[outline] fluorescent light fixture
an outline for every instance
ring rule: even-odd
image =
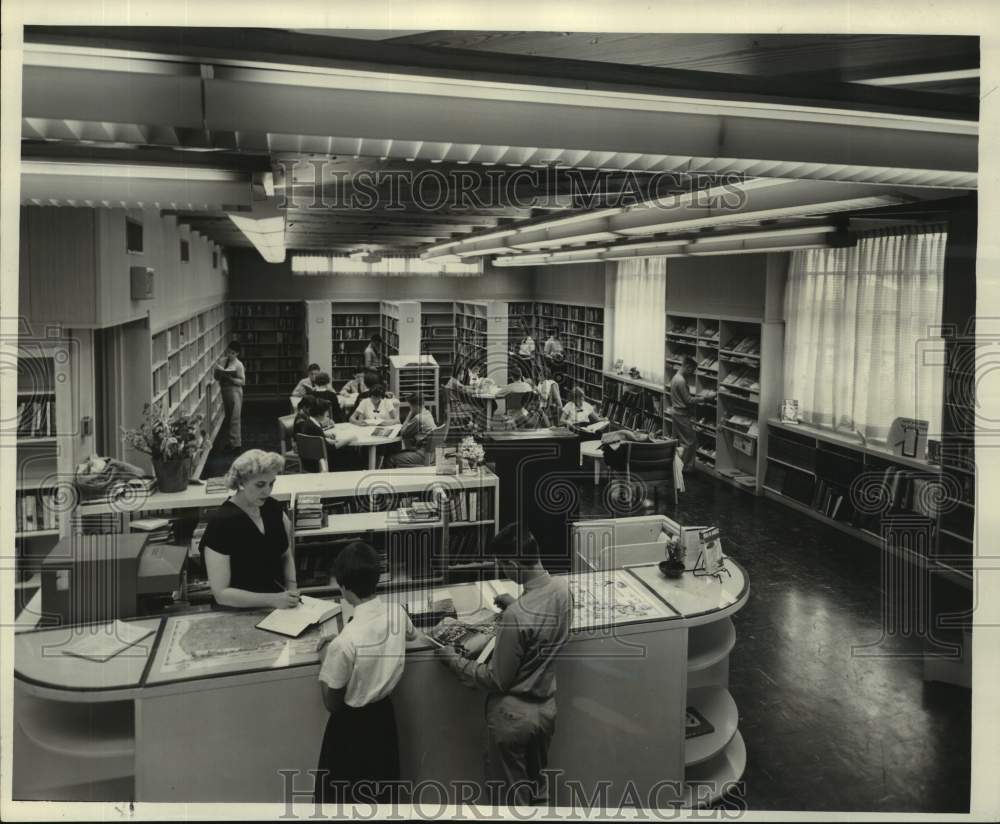
[[[691,240],[691,245],[697,248],[720,243],[750,240],[755,241],[785,237],[790,237],[831,233],[837,231],[837,227],[832,225],[820,225],[749,232],[720,235],[709,235]]]
[[[462,258],[474,256],[484,256],[493,254],[508,253],[516,251],[508,246],[496,246],[479,249],[475,249],[464,251],[460,250],[455,253]]]
[[[483,271],[483,261],[461,262],[456,257],[445,262],[429,261],[414,257],[386,257],[372,262],[369,253],[360,258],[357,254],[349,255],[310,255],[298,254],[291,257],[292,274],[306,275],[385,276],[481,276]]]
[[[44,160],[22,160],[21,165],[22,174],[69,176],[90,176],[112,178],[160,179],[164,180],[214,182],[245,182],[249,179],[243,173],[231,170],[197,167],[142,164],[92,163],[79,163]]]
[[[461,245],[462,241],[453,241],[445,243],[434,245],[423,251],[420,256],[425,259],[438,257],[444,254],[449,249]]]
[[[286,219],[284,210],[280,210],[270,201],[254,203],[251,212],[227,212],[229,218],[254,246],[267,263],[282,263],[286,258],[285,238],[285,229]]]
[[[506,229],[508,230],[496,231],[485,234],[472,236],[468,240],[482,241],[499,239],[513,235],[517,233],[518,229]]]
[[[905,75],[890,76],[851,81],[856,84],[885,87],[888,86],[944,82],[980,78],[980,68],[966,69]]]

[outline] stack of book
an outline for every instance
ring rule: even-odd
[[[700,369],[708,371],[718,371],[718,360],[710,355],[704,358],[698,365]]]
[[[214,477],[206,479],[206,492],[208,495],[222,493],[230,491],[226,483],[225,477]]]
[[[401,508],[396,511],[396,515],[401,523],[432,523],[438,520],[440,516],[439,507],[429,502],[421,502],[419,501],[412,504],[412,506]]]
[[[734,414],[725,419],[724,423],[727,427],[744,432],[749,433],[752,425],[756,431],[756,422],[751,418],[744,415]],[[757,434],[755,430],[753,434]]]
[[[759,354],[760,348],[759,340],[751,336],[745,336],[732,339],[724,348],[725,350],[742,354],[751,355],[755,355]]]
[[[709,389],[705,388],[698,391],[695,396],[696,400],[703,403],[709,403],[714,401],[717,395],[716,390]]]
[[[719,333],[718,327],[710,328],[706,328],[700,333],[699,337],[711,341],[717,341]]]
[[[679,324],[668,331],[668,335],[678,335],[690,337],[694,337],[697,336],[698,332],[696,323]]]
[[[300,494],[296,496],[295,511],[295,529],[300,530],[322,528],[325,524],[325,520],[321,497],[318,495]]]

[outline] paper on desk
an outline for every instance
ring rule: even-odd
[[[604,429],[609,425],[609,421],[605,420],[603,421],[598,421],[592,424],[587,425],[582,427],[583,430],[592,433],[596,433]]]
[[[340,613],[342,608],[340,604],[322,600],[303,595],[298,606],[288,609],[276,609],[255,626],[260,629],[294,637],[301,635],[309,626],[321,623]]]
[[[106,662],[126,649],[136,644],[154,633],[155,629],[140,626],[118,620],[100,627],[89,628],[86,635],[72,642],[61,651],[65,654],[71,655],[100,663]]]

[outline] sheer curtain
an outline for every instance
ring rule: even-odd
[[[861,432],[867,439],[884,440],[894,417],[912,417],[929,421],[931,433],[939,432],[943,373],[939,355],[944,259],[946,236],[943,228],[879,235],[861,239],[854,248],[805,250],[792,253],[785,298],[784,398],[798,399],[802,421],[838,430]]]
[[[664,362],[666,257],[634,258],[619,262],[615,277],[614,300],[614,328],[612,346],[612,362],[621,359],[626,369],[636,367],[644,380],[662,384],[664,377]]]

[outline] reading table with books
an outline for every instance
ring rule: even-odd
[[[130,788],[136,801],[170,801],[181,786],[189,802],[284,802],[293,791],[308,796],[327,715],[318,688],[318,637],[338,631],[350,617],[350,606],[334,597],[310,598],[277,618],[270,612],[209,609],[125,621],[119,633],[105,627],[38,628],[15,637],[15,742],[21,755],[13,787],[25,797],[68,797],[75,785],[109,780]],[[675,581],[664,578],[657,569],[666,538],[685,534],[685,528],[661,516],[578,522],[573,528],[574,566],[568,574],[575,605],[570,640],[557,665],[559,717],[548,764],[562,773],[554,789],[557,803],[572,803],[565,781],[580,781],[589,793],[599,781],[610,781],[614,797],[632,787],[644,806],[708,804],[741,777],[747,759],[728,688],[728,657],[736,638],[730,618],[748,600],[748,579],[739,564],[718,554],[713,575],[693,569]],[[502,579],[459,583],[431,583],[385,590],[382,597],[403,603],[422,633],[408,648],[404,676],[393,693],[404,781],[443,781],[455,800],[460,781],[482,785],[483,694],[465,686],[434,657],[435,644],[460,644],[469,657],[487,658],[495,620],[494,598],[501,593],[517,595],[517,584]]]

